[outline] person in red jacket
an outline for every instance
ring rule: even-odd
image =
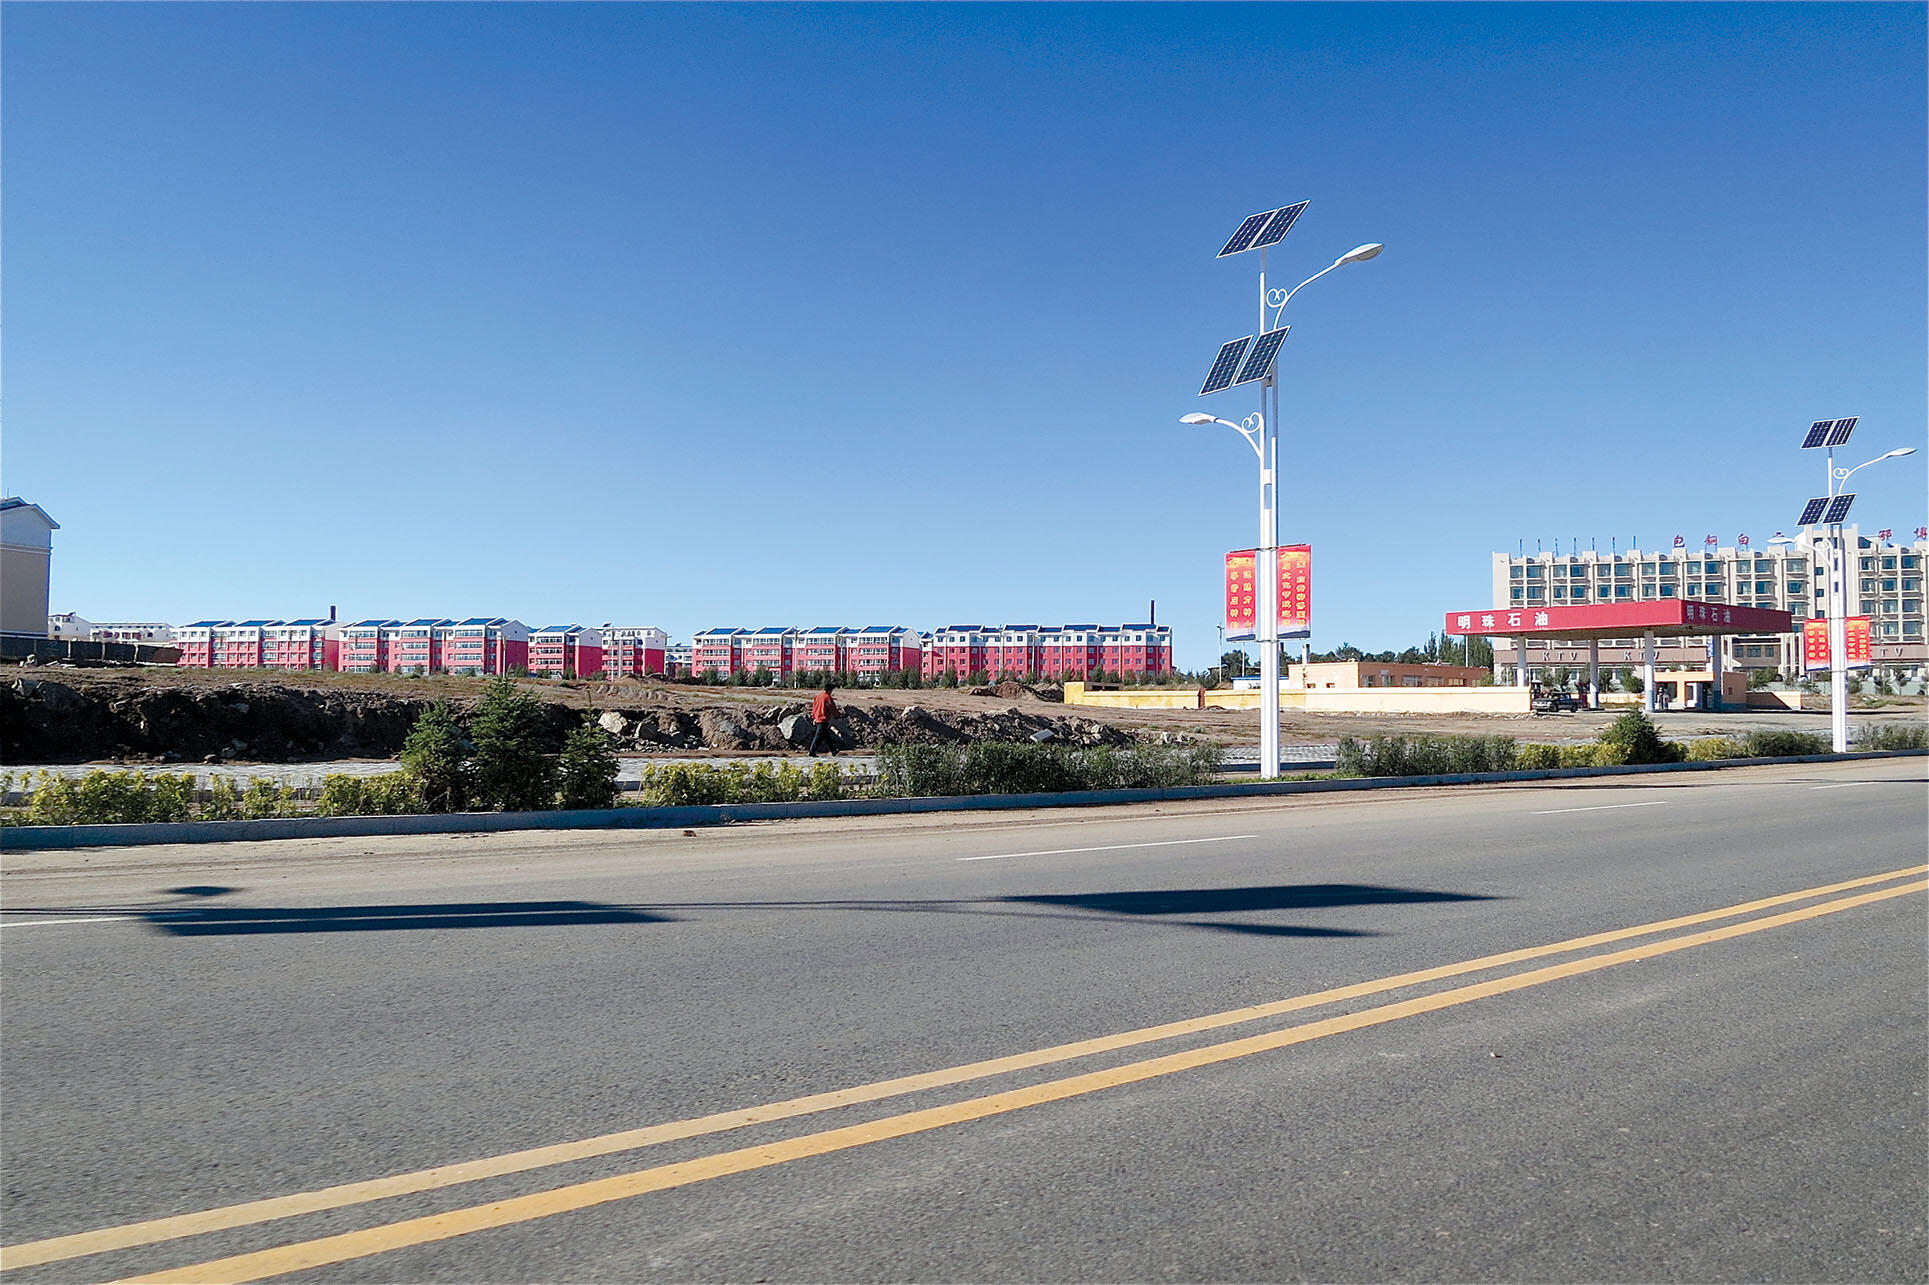
[[[833,696],[834,684],[826,680],[821,691],[815,696],[812,707],[812,716],[815,726],[808,753],[812,758],[817,755],[820,741],[828,747],[832,757],[836,755],[835,741],[831,728],[831,722],[843,715]]]

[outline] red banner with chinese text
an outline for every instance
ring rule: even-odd
[[[1278,630],[1281,638],[1304,637],[1310,633],[1310,545],[1280,546],[1278,550]]]
[[[1226,636],[1228,640],[1252,638],[1256,636],[1257,608],[1257,550],[1249,549],[1229,552],[1225,557],[1225,610]]]
[[[1865,616],[1845,618],[1845,668],[1866,668],[1872,666],[1872,632],[1870,618]],[[1824,617],[1804,621],[1803,632],[1804,669],[1813,670],[1830,669],[1829,623]]]

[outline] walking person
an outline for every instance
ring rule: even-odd
[[[836,755],[836,744],[831,727],[832,720],[842,717],[842,712],[833,697],[834,684],[826,680],[821,691],[814,699],[812,707],[812,716],[815,726],[808,752],[809,757],[816,757],[820,741],[828,747],[832,757]]]

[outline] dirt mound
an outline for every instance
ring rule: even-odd
[[[992,685],[971,688],[966,691],[968,695],[1006,700],[1029,700],[1063,702],[1063,688],[1049,687],[1035,687],[1013,680],[1005,680]]]
[[[354,690],[311,690],[260,681],[239,681],[221,686],[78,685],[35,676],[0,683],[0,758],[7,763],[75,763],[102,760],[303,762],[343,758],[391,758],[399,751],[428,700]],[[620,753],[788,752],[808,743],[813,728],[805,704],[723,705],[678,710],[647,701],[644,708],[604,708],[596,717]],[[1125,745],[1136,741],[1134,734],[1097,720],[1023,713],[1015,706],[982,713],[935,712],[923,706],[849,706],[839,730],[839,748],[869,749],[884,744],[947,744],[982,741]],[[545,702],[545,730],[553,752],[583,715],[579,708]],[[456,700],[458,711],[464,714],[474,700]]]

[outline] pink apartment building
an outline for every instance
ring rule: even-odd
[[[851,668],[851,646],[854,639],[852,632],[841,627],[821,626],[802,630],[797,634],[793,648],[796,671],[810,673],[826,673],[843,672]]]
[[[613,627],[606,624],[603,628],[603,668],[608,678],[637,678],[663,675],[667,672],[668,634],[656,627]]]
[[[903,627],[874,625],[862,627],[850,633],[847,648],[847,662],[842,668],[874,681],[890,671],[918,670],[922,663],[922,654],[917,636]]]
[[[768,627],[749,632],[742,641],[741,664],[746,673],[754,674],[761,670],[767,671],[774,680],[781,680],[789,677],[794,670],[794,649],[799,630],[788,627]]]
[[[217,629],[231,626],[234,622],[223,620],[200,620],[183,626],[177,631],[175,644],[180,650],[179,666],[190,667],[211,668],[214,664],[214,636]]]
[[[315,619],[268,622],[261,632],[261,666],[271,668],[310,670],[335,670],[339,667],[340,627],[334,619]]]
[[[722,679],[727,679],[742,671],[743,645],[750,632],[742,628],[726,627],[697,632],[693,637],[691,664],[691,672],[700,677],[712,672]]]
[[[416,620],[384,626],[382,636],[386,652],[387,671],[394,673],[429,673],[442,667],[440,629],[455,623],[445,618],[421,618]]]
[[[530,649],[530,630],[520,622],[506,618],[485,618],[479,617],[437,626],[441,669],[453,674],[500,675],[517,668],[528,669]]]
[[[585,677],[605,671],[601,631],[570,624],[548,626],[533,632],[530,637],[528,670],[532,674]]]
[[[397,620],[372,618],[349,624],[343,628],[339,653],[339,668],[346,672],[380,672],[387,669],[387,637],[385,631],[401,624]]]

